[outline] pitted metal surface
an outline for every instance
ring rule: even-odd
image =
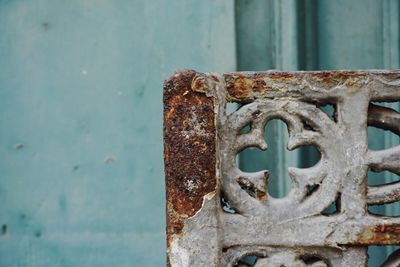
[[[367,245],[391,245],[400,244],[400,218],[376,216],[368,211],[368,206],[390,203],[400,200],[400,182],[368,187],[367,179],[368,169],[377,172],[385,171],[400,174],[400,146],[376,151],[368,148],[367,125],[390,131],[398,135],[400,131],[400,113],[378,103],[400,101],[400,71],[390,71],[264,72],[228,73],[224,74],[202,73],[187,70],[178,73],[164,83],[164,127],[167,206],[168,261],[171,266],[246,266],[242,259],[247,256],[255,256],[256,260],[253,266],[361,266],[367,266]],[[288,174],[292,181],[292,187],[288,195],[282,198],[274,198],[268,194],[269,170],[252,173],[242,171],[237,165],[236,157],[244,148],[252,147],[263,150],[269,149],[264,137],[265,126],[271,119],[279,119],[286,123],[289,132],[288,149],[292,150],[302,146],[313,145],[319,150],[321,157],[318,163],[308,169],[288,168]],[[395,252],[383,266],[400,266],[400,259]],[[332,104],[336,112],[332,118],[321,110],[321,105]],[[229,101],[242,105],[238,110],[228,114],[226,108]],[[337,210],[331,214],[324,213],[325,208],[336,202]]]

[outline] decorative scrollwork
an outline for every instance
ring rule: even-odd
[[[185,71],[167,81],[164,88],[166,149],[167,200],[168,260],[172,267],[229,266],[281,267],[302,266],[362,267],[367,265],[368,245],[400,245],[400,217],[378,216],[368,211],[369,205],[380,205],[400,200],[400,182],[368,186],[368,171],[380,172],[385,171],[400,175],[400,144],[381,150],[373,150],[368,147],[368,126],[384,129],[396,135],[400,135],[400,113],[378,102],[400,102],[400,71],[264,72],[260,73],[246,72],[242,73],[208,74]],[[288,174],[292,182],[292,188],[284,198],[274,198],[268,192],[269,171],[246,172],[237,167],[236,156],[246,148],[269,149],[264,137],[266,124],[273,119],[282,120],[287,126],[289,136],[287,147],[290,150],[309,145],[315,146],[321,154],[320,161],[308,168],[288,168]],[[385,263],[384,267],[400,266],[399,252],[394,252]],[[333,119],[321,110],[320,105],[335,105],[335,114]],[[236,111],[227,114],[227,102],[236,102],[242,106]],[[339,203],[337,212],[328,215],[324,211],[332,202]],[[244,259],[248,256],[256,256],[256,261],[250,265]]]
[[[276,220],[289,219],[301,216],[308,216],[319,214],[334,201],[338,193],[341,181],[340,175],[334,167],[340,159],[335,159],[335,155],[340,147],[333,151],[329,143],[322,141],[327,139],[339,144],[341,136],[339,127],[326,114],[314,105],[298,101],[288,100],[273,101],[269,100],[255,102],[245,105],[235,112],[230,114],[224,126],[224,140],[221,140],[221,148],[228,152],[222,156],[222,168],[223,172],[222,188],[233,206],[242,214],[262,214],[266,216],[273,214]],[[304,145],[315,145],[321,153],[321,159],[315,166],[305,169],[289,168],[289,174],[292,180],[293,187],[288,196],[282,199],[276,199],[268,195],[267,190],[268,170],[261,171],[256,173],[247,173],[240,170],[236,165],[235,160],[237,153],[248,147],[256,147],[260,149],[268,149],[264,139],[264,130],[266,123],[273,119],[281,119],[287,124],[289,133],[288,147],[289,151]],[[244,190],[240,190],[243,186],[254,188],[257,193],[255,198],[248,195]],[[318,185],[318,189],[310,195],[308,188],[314,185]],[[283,214],[279,212],[290,206],[293,212]],[[242,134],[240,130],[250,124],[250,131]]]

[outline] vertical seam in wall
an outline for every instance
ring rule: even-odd
[[[302,9],[303,4],[303,1],[299,0],[297,3],[296,8],[297,19],[296,23],[297,41],[296,39],[297,45],[297,52],[298,50],[297,57],[297,68],[301,70],[303,69],[302,64],[302,59],[301,57],[303,49],[301,40],[302,32],[303,32],[302,27],[303,27],[302,22],[302,18],[303,18],[302,13],[303,7]]]
[[[234,0],[234,2],[233,9],[234,7],[233,13],[234,19],[233,17],[234,26],[233,24],[234,30],[234,46],[235,64],[235,69],[238,70],[239,70],[239,61],[238,48],[239,36],[237,30],[238,32],[237,22],[238,24],[238,0]]]
[[[386,4],[385,6],[386,1],[381,1],[381,40],[382,44],[381,49],[381,56],[382,62],[381,60],[382,67],[386,68],[391,63],[386,61],[389,60],[390,62],[390,56],[388,57],[386,56],[387,50],[388,49],[387,45],[386,34],[387,36],[386,22]]]
[[[318,17],[319,11],[319,6],[318,1],[315,1],[314,6],[314,7],[312,10],[312,15],[313,19],[312,21],[315,33],[315,36],[313,40],[315,47],[315,66],[313,66],[313,68],[320,69],[320,51],[319,32],[319,15]]]
[[[298,61],[298,68],[302,70],[316,70],[320,69],[319,58],[320,58],[319,53],[320,49],[319,40],[318,10],[318,2],[314,1],[310,3],[309,1],[302,0],[297,2],[297,31]]]
[[[271,40],[273,40],[273,45],[274,43],[272,54],[273,52],[273,64],[272,64],[274,69],[278,69],[278,63],[277,65],[278,59],[278,52],[279,42],[277,24],[277,15],[278,17],[277,10],[277,4],[275,0],[273,1],[272,2],[272,7],[270,12],[272,12],[271,19],[272,20],[271,25],[272,25],[271,30]]]

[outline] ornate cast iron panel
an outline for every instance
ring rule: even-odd
[[[203,73],[187,70],[176,74],[164,83],[164,121],[165,167],[167,194],[167,222],[168,264],[172,266],[247,266],[243,259],[250,256],[257,259],[253,266],[334,266],[367,266],[367,246],[372,245],[389,245],[400,244],[400,218],[377,216],[368,211],[368,205],[379,205],[400,200],[400,183],[384,184],[377,186],[368,186],[367,175],[369,169],[376,172],[387,171],[400,174],[400,146],[377,151],[368,148],[367,126],[373,126],[400,134],[400,113],[385,107],[379,103],[400,101],[400,71],[392,71],[260,72],[227,73],[223,74]],[[273,119],[279,119],[285,122],[289,132],[288,149],[292,150],[304,145],[315,145],[322,156],[317,164],[309,168],[289,168],[288,172],[292,182],[292,188],[285,198],[273,198],[268,193],[269,170],[253,173],[247,173],[239,169],[236,160],[238,153],[249,146],[267,150],[264,134],[265,123]],[[332,118],[321,110],[321,105],[331,104],[336,108]],[[400,266],[400,259],[393,254],[383,266]],[[242,107],[228,115],[227,102],[236,102]],[[323,211],[334,202],[337,208],[334,213],[327,214]]]

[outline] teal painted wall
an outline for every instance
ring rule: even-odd
[[[288,70],[399,68],[399,4],[397,0],[345,0],[327,1],[305,0],[200,1],[176,0],[121,0],[117,1],[95,0],[0,0],[0,204],[0,266],[20,267],[73,266],[165,266],[165,202],[162,154],[162,81],[179,68],[192,68],[201,71],[263,70],[274,68]],[[286,167],[311,165],[317,158],[315,151],[309,148],[286,151],[286,128],[282,123],[272,122],[266,139],[271,144],[269,152],[254,154],[252,150],[241,153],[241,168],[255,169],[269,166],[274,177],[271,194],[284,195],[290,187]],[[370,146],[378,148],[399,144],[399,138],[388,133],[370,129]],[[371,248],[370,266],[378,266],[392,249]],[[399,180],[397,175],[386,174],[370,174],[370,182]],[[374,210],[381,213],[400,215],[398,204]],[[389,104],[398,110],[399,103]]]
[[[231,71],[235,69],[234,4],[220,1],[162,1],[49,0],[25,1],[21,0],[5,1],[0,2],[0,204],[0,267],[38,267],[165,266],[165,205],[162,138],[162,81],[175,71],[185,67],[206,71]]]

